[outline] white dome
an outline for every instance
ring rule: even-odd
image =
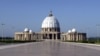
[[[25,28],[24,31],[27,32],[30,30],[27,28]]]
[[[74,28],[73,27],[72,32],[76,32],[76,29]]]
[[[32,33],[32,30],[29,30],[30,33]]]
[[[52,15],[52,13],[50,13],[49,16],[46,17],[42,23],[42,28],[59,28],[59,23],[55,16]]]
[[[71,33],[73,31],[69,30],[68,29],[68,33]]]

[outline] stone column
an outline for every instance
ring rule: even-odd
[[[72,41],[72,35],[70,33],[70,41]]]
[[[56,33],[56,41],[58,36]]]
[[[54,40],[54,34],[52,34],[52,40]]]
[[[51,39],[49,37],[49,34],[47,34],[47,39]]]
[[[43,40],[43,34],[41,34],[41,40]]]
[[[79,33],[79,42],[81,39],[81,37]]]

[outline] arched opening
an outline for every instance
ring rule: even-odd
[[[54,34],[54,39],[56,39],[56,34]]]
[[[60,33],[56,34],[58,35],[58,39],[60,39]]]
[[[52,34],[49,34],[49,38],[52,39]]]

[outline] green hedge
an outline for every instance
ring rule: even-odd
[[[66,41],[68,40],[64,41],[62,42],[71,42],[82,43],[90,43],[95,44],[96,43],[100,44],[100,38],[95,38],[97,37],[93,38],[87,38],[87,40],[85,41]]]
[[[1,43],[21,43],[32,42],[36,42],[36,40],[29,41],[25,41],[13,40],[0,40]]]

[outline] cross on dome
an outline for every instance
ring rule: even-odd
[[[52,11],[50,11],[49,16],[53,16]]]

